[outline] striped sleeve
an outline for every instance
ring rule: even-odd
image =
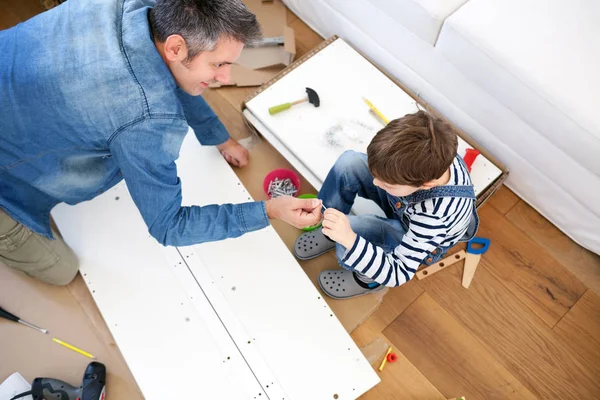
[[[440,218],[417,213],[412,219],[408,231],[404,236],[400,244],[391,252],[387,252],[358,235],[353,246],[346,252],[342,261],[355,271],[366,276],[383,285],[393,287],[401,285],[409,281],[414,275],[419,266],[432,250],[445,240],[447,233],[447,227]]]

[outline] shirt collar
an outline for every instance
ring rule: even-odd
[[[155,45],[148,18],[148,14],[151,7],[144,4],[153,4],[151,2],[136,0],[132,1],[124,0],[123,4],[122,31],[122,42],[125,55],[131,67],[133,75],[139,84],[145,89],[160,90],[161,88],[171,92],[176,89],[177,85],[169,69],[162,58]]]

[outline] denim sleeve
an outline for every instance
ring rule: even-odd
[[[269,225],[264,202],[251,202],[239,204],[210,205],[202,206],[181,206],[182,198],[181,183],[178,177],[175,161],[178,157],[182,142],[188,129],[184,121],[175,119],[145,119],[120,132],[110,143],[110,149],[122,172],[130,193],[144,220],[152,236],[163,245],[183,246],[237,237],[248,232],[261,229]]]
[[[182,106],[188,123],[194,131],[199,142],[203,145],[218,145],[223,143],[228,140],[230,136],[226,129],[214,112],[201,96],[192,96],[184,92],[180,89],[177,89],[177,94]]]

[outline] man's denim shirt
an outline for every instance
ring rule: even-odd
[[[269,225],[264,202],[237,204],[181,207],[181,186],[175,163],[189,123],[202,145],[219,145],[230,138],[225,128],[202,98],[189,96],[179,89],[154,44],[148,20],[148,12],[154,1],[147,0],[69,0],[61,5],[11,29],[0,32],[0,207],[16,220],[36,232],[51,237],[49,213],[56,204],[63,202],[73,205],[91,199],[115,185],[123,178],[153,237],[165,245],[186,245],[235,237]]]

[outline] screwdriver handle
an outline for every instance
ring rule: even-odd
[[[19,318],[13,314],[12,314],[9,312],[0,307],[0,317],[16,322],[19,322]]]

